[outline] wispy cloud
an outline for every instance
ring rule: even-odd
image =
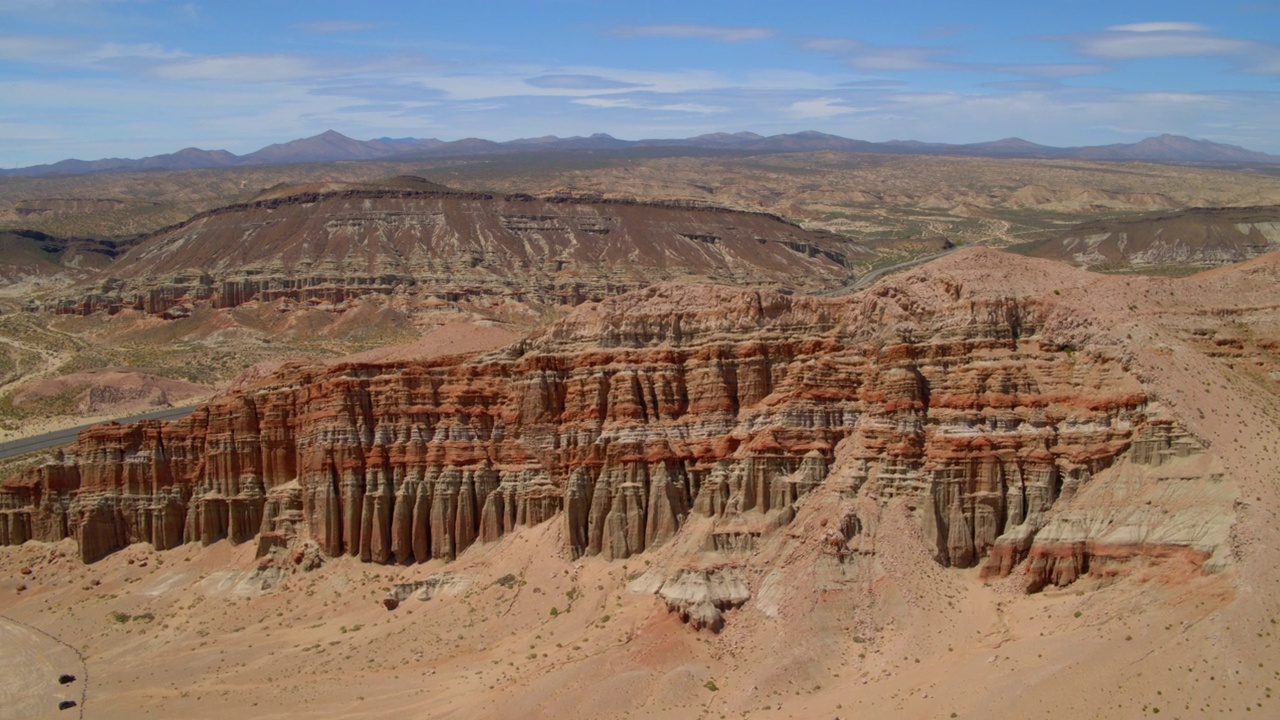
[[[642,87],[640,84],[616,80],[594,75],[562,74],[551,74],[526,79],[524,82],[533,87],[551,89],[586,90],[599,90],[624,89]]]
[[[1046,38],[1070,43],[1080,54],[1090,57],[1109,60],[1125,60],[1186,57],[1222,58],[1232,63],[1238,72],[1264,74],[1280,74],[1280,46],[1262,42],[1216,34],[1208,26],[1191,22],[1166,22],[1160,21],[1111,26],[1100,32],[1057,36]]]
[[[880,46],[855,38],[808,37],[798,40],[798,45],[802,50],[841,56],[847,65],[856,69],[880,72],[927,71],[977,72],[1005,74],[1036,78],[1062,78],[1101,74],[1110,70],[1106,65],[1095,63],[976,63],[947,59],[959,53],[957,49],[944,46]]]
[[[369,21],[335,20],[299,23],[296,27],[307,32],[322,34],[329,34],[364,31],[378,27],[380,23]]]
[[[445,93],[438,89],[427,87],[407,79],[399,81],[383,81],[349,82],[334,84],[323,84],[308,90],[309,95],[324,97],[336,97],[362,100],[367,104],[392,103],[398,104],[432,102],[443,99]]]
[[[132,44],[120,43],[96,43],[81,38],[69,37],[22,35],[0,35],[0,59],[32,64],[69,68],[75,67],[86,68],[122,66],[121,61],[139,61],[145,63],[155,61],[168,61],[188,57],[185,52],[151,43]]]
[[[1008,74],[1041,79],[1061,79],[1102,74],[1112,70],[1108,65],[1097,63],[1062,63],[1058,64],[992,64],[973,66],[977,69],[981,69]]]
[[[147,75],[166,80],[236,83],[265,83],[299,81],[318,83],[357,76],[385,75],[402,76],[423,71],[436,65],[431,58],[413,54],[361,56],[274,54],[268,55],[187,56],[172,62],[157,62],[147,69]]]
[[[317,74],[317,63],[311,59],[289,55],[232,55],[228,56],[200,57],[177,62],[158,65],[151,69],[150,74],[161,79],[179,81],[212,81],[241,83],[246,82],[254,83],[275,82],[313,77]]]
[[[1189,22],[1144,22],[1111,26],[1106,30],[1118,32],[1198,32],[1207,32],[1210,28],[1199,23]]]
[[[171,60],[180,58],[189,57],[188,53],[156,44],[125,44],[107,43],[99,46],[87,53],[88,57],[100,60],[108,60],[124,58],[146,60]]]
[[[766,40],[776,36],[777,30],[764,27],[741,27],[689,24],[658,24],[656,25],[631,25],[621,26],[613,29],[613,34],[625,37],[659,37],[677,39],[696,39],[726,43],[737,43]]]
[[[893,79],[869,79],[871,80],[848,81],[839,83],[838,86],[844,88],[889,88],[902,87],[907,85],[906,81]]]
[[[711,114],[727,112],[730,108],[693,102],[673,103],[646,103],[635,99],[623,98],[596,98],[592,97],[573,100],[575,104],[598,108],[613,109],[624,109],[673,112],[704,114]]]
[[[0,59],[15,61],[49,63],[67,54],[82,52],[88,45],[79,39],[56,37],[47,37],[27,35],[0,35]]]
[[[1093,28],[1094,32],[1052,36],[1035,35],[1035,24],[999,24],[975,14],[973,27],[928,28],[928,19],[886,6],[886,14],[909,22],[828,25],[859,30],[852,37],[809,37],[789,18],[797,12],[758,13],[746,2],[737,24],[663,22],[678,15],[644,14],[644,24],[616,12],[594,24],[552,23],[535,33],[497,30],[485,22],[446,27],[425,17],[365,20],[319,19],[307,21],[280,3],[264,3],[259,21],[249,28],[230,3],[201,3],[199,20],[180,15],[184,3],[155,0],[0,0],[0,165],[80,155],[154,154],[193,144],[243,151],[332,127],[356,137],[433,134],[448,138],[472,135],[501,139],[526,135],[607,132],[622,137],[683,136],[726,129],[725,124],[760,132],[815,130],[874,140],[900,137],[957,142],[1020,134],[1054,145],[1131,141],[1143,133],[1178,132],[1277,151],[1273,119],[1280,116],[1280,96],[1271,80],[1280,73],[1280,47],[1262,30],[1225,31],[1231,19],[1208,12]],[[1233,72],[1229,85],[1256,93],[1194,93],[1223,68]],[[1088,88],[1088,79],[1105,74],[1107,88]],[[983,47],[1000,31],[1008,37],[997,47]],[[1167,69],[1188,69],[1189,82]],[[408,54],[427,47],[433,56]],[[680,49],[674,58],[657,50]],[[714,52],[687,54],[708,45]]]
[[[881,46],[854,38],[808,37],[798,39],[798,46],[805,51],[842,56],[847,65],[858,69],[880,71],[948,70],[958,68],[956,64],[942,59],[943,55],[954,52],[952,48],[911,46]]]
[[[343,106],[335,108],[332,112],[339,113],[375,113],[379,114],[400,112],[405,110],[406,106],[401,103],[375,103],[371,104],[364,104]]]
[[[821,97],[805,100],[797,101],[790,104],[787,110],[788,114],[799,119],[805,119],[830,118],[857,112],[858,108],[843,105],[838,98]]]
[[[114,5],[132,2],[147,2],[151,0],[4,0],[0,5],[0,10],[50,10],[60,6],[83,6]]]
[[[703,70],[651,71],[620,68],[560,68],[553,72],[527,72],[516,74],[511,68],[497,68],[488,72],[451,72],[446,69],[436,72],[414,74],[415,81],[440,91],[453,100],[482,100],[508,96],[581,97],[627,92],[630,88],[609,88],[587,89],[568,87],[571,83],[550,83],[553,87],[527,83],[523,78],[531,75],[535,77],[566,75],[596,76],[644,88],[650,92],[666,94],[700,92],[733,85],[732,81],[718,73]]]
[[[1237,55],[1247,53],[1253,44],[1247,41],[1217,36],[1193,30],[1133,30],[1128,26],[1117,26],[1100,33],[1081,35],[1074,38],[1077,49],[1083,54],[1094,57],[1113,59]],[[1152,27],[1165,24],[1151,22]]]

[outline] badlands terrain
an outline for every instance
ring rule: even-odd
[[[365,212],[330,201],[314,216],[305,202],[268,209],[291,193],[407,191],[417,176],[419,192],[432,186],[501,202],[552,201],[524,215],[568,216],[597,202],[630,207],[638,202],[694,209],[729,209],[781,219],[817,257],[790,260],[844,263],[811,276],[804,271],[792,291],[844,293],[861,277],[959,245],[1018,246],[1021,251],[1114,272],[1183,274],[1264,253],[1280,193],[1273,166],[1181,166],[1134,162],[863,153],[820,150],[758,154],[745,151],[653,147],[246,166],[0,179],[0,440],[81,422],[92,375],[75,388],[14,398],[27,384],[63,374],[121,371],[200,385],[204,392],[167,398],[174,406],[209,396],[251,365],[299,355],[333,357],[414,339],[444,323],[462,320],[497,322],[526,333],[563,314],[572,305],[544,304],[547,299],[586,300],[598,293],[633,290],[654,267],[667,267],[650,280],[686,278],[751,285],[758,279],[776,288],[785,266],[768,259],[771,275],[756,279],[750,266],[735,266],[712,243],[674,237],[662,251],[645,241],[638,252],[677,253],[667,261],[651,256],[632,266],[618,246],[596,259],[563,255],[573,242],[581,249],[609,237],[603,225],[592,232],[569,217],[547,221],[562,228],[492,218],[506,237],[493,251],[466,237],[449,241],[458,253],[415,259],[403,254],[433,232],[462,233],[458,214],[438,227],[423,223],[432,215],[390,197],[368,200],[389,205]],[[364,246],[357,273],[383,289],[412,274],[425,280],[463,269],[471,294],[411,301],[378,292],[362,296],[353,312],[252,302],[216,310],[196,304],[189,316],[162,321],[124,306],[126,299],[139,309],[176,300],[185,288],[207,297],[228,281],[242,284],[297,274],[296,260],[357,248],[370,231],[388,237],[381,255]],[[1117,240],[1054,251],[1080,226],[1126,221],[1144,224],[1143,238],[1161,237],[1158,221],[1198,207],[1251,208],[1262,239],[1243,232],[1230,248],[1201,255]],[[229,243],[261,233],[270,242],[247,264],[234,255],[154,249],[162,240],[188,236]],[[290,222],[326,237],[324,246],[292,247],[282,225],[247,214],[297,215]],[[565,264],[531,268],[528,253],[542,250],[534,236],[549,230]],[[97,302],[121,312],[53,315]],[[135,264],[134,246],[150,241],[147,260]],[[334,279],[338,265],[301,274]],[[509,288],[511,271],[533,273]],[[123,415],[124,405],[87,418]],[[518,294],[531,291],[542,298],[532,303]],[[685,235],[717,235],[687,227]],[[502,291],[478,298],[474,290]]]
[[[93,416],[200,401],[185,419],[95,425],[70,446],[8,461],[0,487],[0,717],[410,717],[1268,717],[1280,679],[1280,525],[1276,525],[1280,358],[1275,178],[1254,171],[1059,160],[907,157],[826,152],[714,158],[549,157],[221,169],[142,175],[5,179],[13,240],[39,260],[10,272],[0,330],[9,359],[2,403],[11,437]],[[868,271],[946,252],[941,258],[858,285]],[[117,198],[121,204],[48,202],[56,196]]]
[[[664,286],[581,308],[533,339],[476,355],[283,368],[170,425],[100,426],[57,460],[5,482],[4,540],[42,539],[4,551],[4,615],[68,639],[85,653],[94,715],[223,715],[437,716],[585,715],[790,717],[795,715],[1058,716],[1064,711],[1135,717],[1154,710],[1185,717],[1268,711],[1275,682],[1276,547],[1277,320],[1273,289],[1280,267],[1274,256],[1184,279],[1109,277],[975,248],[844,299],[812,300],[754,291]]]

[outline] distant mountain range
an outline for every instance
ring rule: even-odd
[[[621,140],[605,134],[564,138],[549,136],[500,142],[474,138],[447,142],[436,139],[388,138],[358,141],[331,130],[315,136],[277,144],[240,156],[224,151],[189,148],[173,153],[137,159],[114,158],[89,161],[70,159],[55,163],[0,171],[0,176],[42,176],[149,170],[178,170],[295,163],[385,159],[408,160],[419,158],[564,151],[621,151],[650,148],[678,148],[755,153],[771,153],[828,150],[852,152],[1015,158],[1057,158],[1108,161],[1141,161],[1196,164],[1280,164],[1280,156],[1253,151],[1237,146],[1166,134],[1129,144],[1061,148],[1042,145],[1017,138],[970,144],[927,143],[911,140],[873,143],[813,131],[765,136],[749,132],[708,134],[682,139]]]

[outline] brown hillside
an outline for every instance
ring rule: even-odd
[[[1237,262],[1280,249],[1280,206],[1238,208],[1199,208],[1173,213],[1085,223],[1056,238],[1025,247],[1021,250],[1034,256],[1061,260],[1079,265],[1142,269],[1170,266],[1214,266]]]
[[[203,213],[183,224],[148,237],[78,296],[60,302],[60,312],[131,307],[157,313],[183,302],[211,300],[216,307],[235,307],[254,300],[321,301],[335,303],[370,294],[408,293],[421,299],[503,301],[548,305],[576,304],[660,281],[696,279],[797,290],[815,290],[838,285],[852,276],[852,258],[870,252],[834,235],[810,232],[766,214],[737,212],[690,204],[587,200],[441,191],[434,184],[402,178],[378,186],[330,184],[267,191],[254,202]]]

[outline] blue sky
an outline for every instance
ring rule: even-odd
[[[821,0],[592,2],[582,0],[358,3],[326,1],[0,0],[0,168],[69,158],[139,157],[193,146],[239,153],[332,128],[353,137],[513,138],[605,132],[628,140],[745,130],[766,134],[813,129],[861,139],[972,142],[1016,136],[1051,145],[1106,144],[1170,132],[1280,154],[1280,3],[1111,0],[826,2]]]

